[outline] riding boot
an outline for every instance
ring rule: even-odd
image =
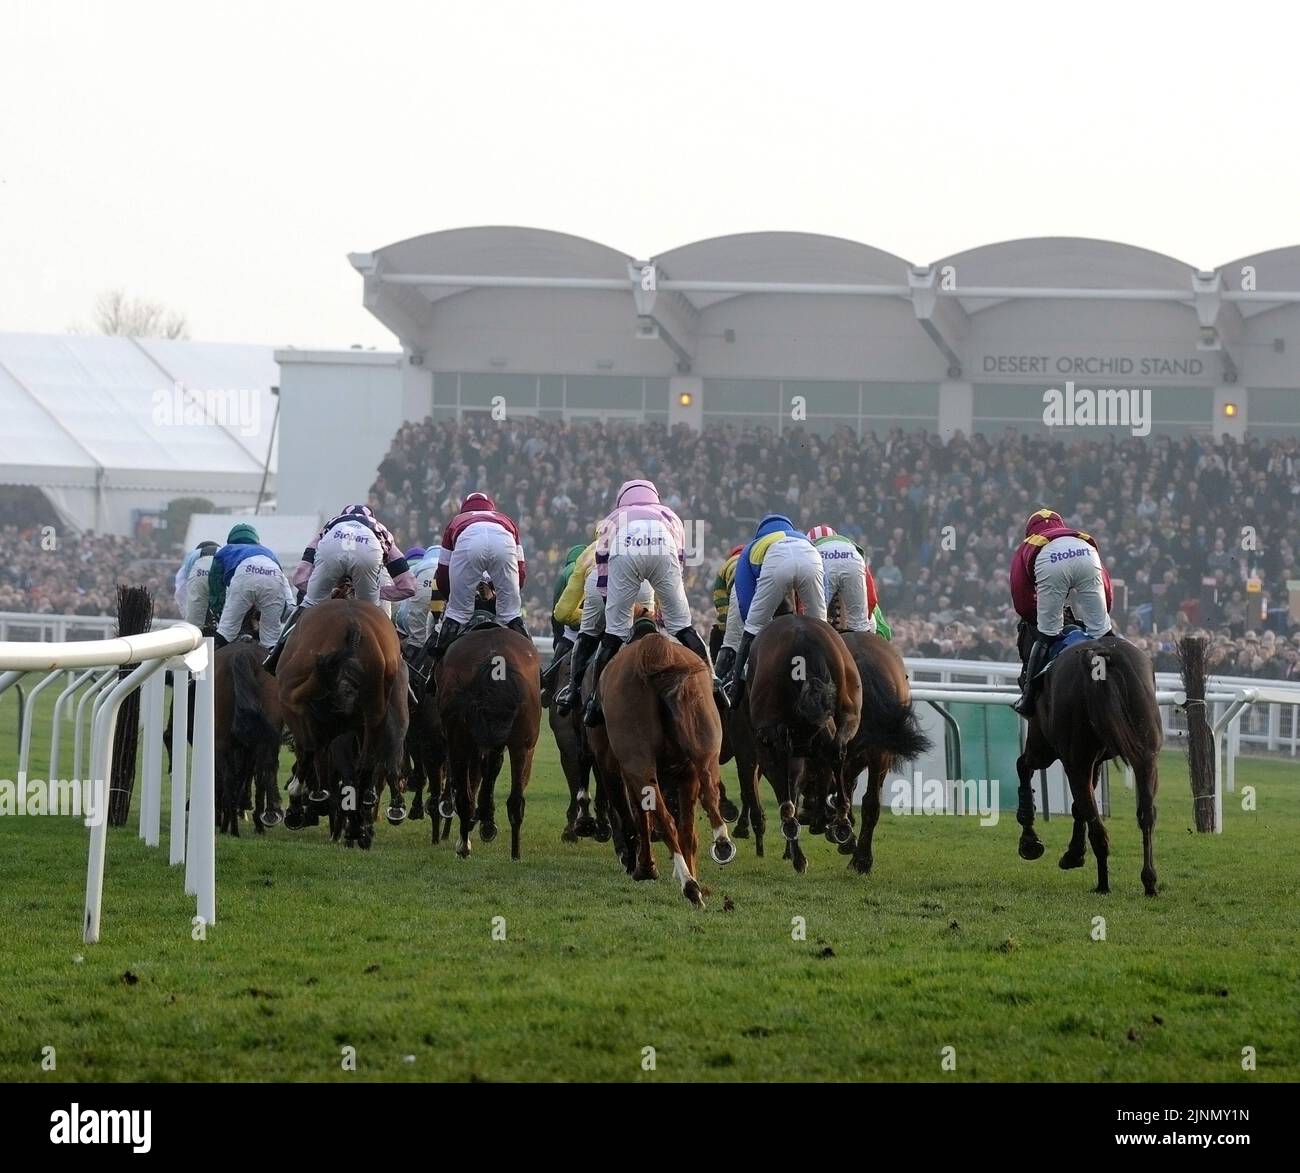
[[[736,654],[736,649],[731,647],[723,646],[717,653],[715,665],[715,671],[718,678],[724,681],[728,678],[734,665]]]
[[[746,631],[742,636],[730,677],[724,687],[724,694],[729,705],[734,709],[743,694],[745,683],[744,674],[754,634]]]
[[[447,649],[462,629],[462,624],[445,616],[435,636],[431,637],[426,646],[429,658],[428,682],[425,691],[434,692],[436,670]]]
[[[599,637],[588,633],[580,633],[575,644],[569,660],[569,678],[555,694],[552,701],[552,706],[559,715],[567,715],[572,709],[580,694],[581,684],[588,665],[600,642]]]
[[[590,728],[604,724],[604,715],[599,701],[597,689],[602,672],[609,661],[618,651],[622,645],[622,641],[619,637],[606,632],[602,638],[593,666],[592,692],[584,711],[584,724]]]
[[[1035,642],[1029,653],[1026,664],[1025,681],[1021,697],[1012,707],[1016,713],[1028,719],[1033,713],[1038,691],[1038,675],[1045,664],[1051,640],[1040,637]]]
[[[531,641],[532,637],[521,615],[517,615],[505,625],[510,629],[515,631]]]
[[[553,641],[553,655],[550,664],[543,670],[542,677],[543,691],[551,688],[558,673],[558,669],[565,652],[573,647],[573,642],[562,634]]]
[[[712,688],[715,699],[725,711],[730,706],[723,691],[721,683],[714,674],[712,662],[707,648],[693,626],[689,626],[674,634],[679,642],[699,656],[709,669],[712,683]]]
[[[227,646],[229,641],[218,632],[213,635],[214,645],[214,650]]]
[[[269,675],[275,675],[277,665],[288,635],[291,630],[300,617],[305,607],[299,605],[291,613],[281,628],[278,639],[274,647],[262,665]]]

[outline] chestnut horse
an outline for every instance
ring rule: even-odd
[[[851,843],[851,832],[845,833],[857,778],[865,770],[868,775],[860,811],[860,825],[855,849],[848,866],[862,874],[870,873],[873,863],[873,835],[880,816],[882,783],[889,772],[929,751],[933,745],[921,728],[910,698],[910,688],[903,659],[894,647],[879,635],[865,632],[841,632],[841,637],[857,665],[862,687],[861,715],[857,731],[848,745],[837,791],[830,796],[838,806],[830,828],[837,842]]]
[[[267,652],[253,639],[241,638],[217,650],[214,658],[215,758],[218,830],[238,837],[240,813],[252,805],[254,826],[258,835],[280,823],[282,817],[277,778],[283,722],[276,680],[261,667]],[[250,792],[256,787],[255,801]]]
[[[1142,884],[1147,897],[1158,893],[1153,848],[1158,780],[1158,756],[1163,740],[1152,662],[1137,646],[1114,637],[1081,642],[1065,649],[1053,660],[1029,721],[1024,749],[1016,763],[1019,781],[1017,820],[1022,828],[1018,849],[1020,857],[1030,861],[1042,856],[1045,848],[1034,829],[1033,774],[1060,759],[1072,793],[1073,834],[1058,866],[1064,870],[1082,867],[1086,859],[1085,834],[1097,860],[1097,893],[1108,894],[1108,835],[1097,805],[1095,792],[1102,762],[1116,757],[1124,760],[1133,772],[1137,798],[1137,819],[1143,838]],[[1030,630],[1024,625],[1021,632],[1022,660]]]
[[[858,669],[839,634],[827,622],[802,615],[787,615],[774,618],[752,643],[747,702],[762,774],[769,779],[777,796],[782,827],[793,866],[801,874],[807,871],[807,861],[799,842],[798,806],[805,788],[810,798],[824,793],[840,777],[848,745],[856,733],[860,718],[862,687]]]
[[[372,809],[378,803],[377,786],[382,779],[392,780],[390,757],[390,710],[399,707],[404,715],[404,700],[394,706],[393,689],[406,687],[398,637],[392,623],[377,605],[349,598],[328,599],[305,610],[283,650],[277,673],[281,706],[297,752],[299,777],[311,788],[311,801],[329,800],[332,837],[336,839],[345,828],[347,845],[368,848],[373,838]],[[356,738],[351,777],[339,776],[330,744],[350,733]]]
[[[530,639],[513,630],[493,625],[470,630],[453,641],[435,670],[436,701],[447,750],[447,762],[459,820],[456,854],[467,859],[471,850],[470,835],[480,821],[484,843],[496,838],[494,787],[506,753],[510,757],[511,789],[506,805],[511,828],[511,858],[520,859],[520,833],[525,811],[525,790],[528,784],[540,725],[540,675],[538,655]]]
[[[697,835],[694,818],[697,800],[701,800],[714,834],[710,854],[717,864],[728,864],[736,853],[720,809],[719,768],[722,728],[708,668],[690,649],[656,631],[634,637],[607,665],[597,685],[606,725],[588,730],[589,739],[606,778],[622,777],[622,792],[611,796],[611,807],[625,830],[636,820],[636,864],[631,876],[638,881],[658,878],[651,845],[651,815],[671,853],[674,873],[687,900],[702,909],[704,897],[696,875]]]

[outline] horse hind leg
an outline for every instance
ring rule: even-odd
[[[881,794],[886,771],[879,756],[873,756],[868,766],[868,777],[860,807],[860,827],[855,848],[848,865],[853,870],[863,875],[869,874],[874,864],[873,842],[875,829],[878,823],[881,811]]]
[[[1157,764],[1155,758],[1134,768],[1135,784],[1138,800],[1137,819],[1143,840],[1143,865],[1141,877],[1146,895],[1153,898],[1157,893],[1157,878],[1154,862],[1154,829],[1156,821],[1156,805],[1155,801],[1158,784]]]
[[[1075,800],[1072,804],[1073,828],[1070,843],[1058,862],[1058,866],[1063,870],[1081,869],[1086,860],[1086,838],[1088,827],[1088,816],[1086,807]]]
[[[476,811],[476,819],[481,825],[481,838],[484,843],[489,843],[495,840],[498,834],[495,818],[495,787],[504,756],[500,751],[491,751],[482,766]]]
[[[1088,838],[1096,858],[1098,879],[1095,891],[1099,894],[1109,894],[1108,868],[1109,840],[1096,800],[1091,771],[1081,775],[1076,770],[1070,777],[1071,788],[1075,803],[1082,811],[1086,819]]]
[[[694,795],[679,794],[676,820],[667,804],[661,787],[655,779],[651,784],[653,788],[653,812],[663,841],[670,851],[674,874],[680,884],[683,896],[699,909],[704,907],[702,890],[692,871],[692,861],[695,853],[696,837],[694,825]],[[684,834],[679,838],[679,829]]]
[[[722,790],[716,765],[696,768],[698,794],[710,824],[713,840],[710,849],[710,857],[722,867],[734,861],[736,854],[735,845],[729,834],[722,798]],[[689,860],[693,869],[695,864],[693,849]],[[694,835],[694,827],[692,818],[689,824]]]
[[[808,861],[800,843],[800,823],[797,814],[801,789],[807,770],[807,758],[795,758],[793,767],[787,766],[787,788],[779,811],[782,822],[782,832],[786,839],[789,857],[796,872],[804,875],[808,868]]]
[[[1019,781],[1018,788],[1017,821],[1022,828],[1018,848],[1020,858],[1031,861],[1039,859],[1044,854],[1045,846],[1034,828],[1033,776],[1036,768],[1027,743],[1026,750],[1017,758],[1016,767]]]
[[[511,789],[507,801],[507,812],[511,828],[511,858],[518,861],[521,857],[521,833],[526,807],[525,791],[530,777],[534,750],[531,746],[526,748],[511,746],[509,752],[511,771]]]

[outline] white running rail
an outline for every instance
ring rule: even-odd
[[[75,642],[0,642],[0,695],[29,673],[42,674],[26,703],[20,738],[18,785],[20,794],[25,791],[37,697],[46,687],[66,675],[70,680],[55,701],[48,782],[54,784],[58,772],[60,723],[66,705],[87,681],[92,682],[77,702],[75,721],[74,784],[79,787],[88,779],[97,796],[89,843],[83,938],[88,943],[99,941],[107,834],[108,785],[118,713],[127,695],[140,688],[143,767],[139,803],[139,834],[148,846],[158,846],[160,834],[164,693],[164,670],[173,672],[173,716],[174,734],[171,787],[170,863],[185,863],[185,892],[197,898],[197,914],[206,925],[216,921],[215,872],[214,714],[213,643],[191,624],[179,623],[139,635]],[[195,681],[194,749],[188,788],[188,824],[186,828],[188,683],[192,674]],[[88,776],[82,779],[82,725],[88,703],[97,691],[92,707]],[[125,665],[136,665],[124,678],[113,669]]]

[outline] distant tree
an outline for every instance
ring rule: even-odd
[[[136,337],[158,337],[183,340],[189,337],[188,323],[184,315],[169,309],[160,303],[141,298],[130,298],[120,287],[100,293],[95,305],[95,326],[102,334]]]

